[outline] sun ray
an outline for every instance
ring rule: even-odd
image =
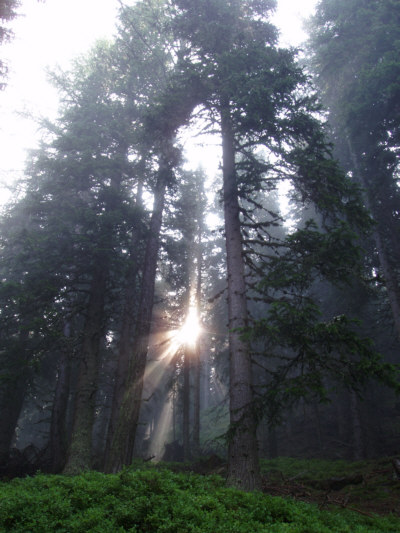
[[[179,329],[159,331],[153,334],[149,348],[149,355],[146,367],[144,380],[145,384],[143,394],[144,398],[151,399],[155,391],[160,387],[161,383],[167,379],[169,374],[175,372],[174,358],[183,354],[191,354],[202,331],[201,324],[196,306],[190,306],[185,321]],[[150,455],[154,457],[156,461],[161,459],[164,452],[164,445],[170,436],[173,410],[173,402],[172,397],[169,397],[163,407],[154,431],[151,438],[150,449]]]
[[[178,331],[176,340],[180,345],[185,346],[194,347],[200,334],[202,330],[200,321],[197,309],[195,306],[190,306],[185,322],[182,326]]]
[[[156,462],[160,461],[163,455],[164,451],[164,446],[167,441],[171,429],[173,410],[173,405],[172,398],[169,397],[164,405],[161,413],[151,441],[150,448],[150,455],[153,456]]]

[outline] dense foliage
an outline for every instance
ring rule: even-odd
[[[270,496],[259,492],[249,494],[226,488],[223,479],[218,476],[201,476],[190,473],[177,474],[165,469],[158,471],[125,469],[115,476],[92,472],[73,477],[37,475],[33,478],[20,479],[0,484],[0,526],[4,531],[23,532],[31,531],[106,532],[174,532],[223,533],[230,531],[237,533],[270,532],[278,533],[289,532],[297,533],[396,532],[400,525],[399,520],[393,517],[381,517],[371,518],[345,511],[319,511],[318,506]]]

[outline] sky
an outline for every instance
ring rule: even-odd
[[[111,39],[115,33],[115,28],[119,5],[118,0],[21,0],[21,5],[18,11],[20,16],[10,24],[15,36],[10,43],[0,45],[1,56],[8,63],[9,73],[6,90],[0,92],[0,204],[4,203],[12,192],[14,180],[22,175],[28,150],[37,146],[41,136],[38,120],[42,117],[53,118],[57,115],[58,101],[57,91],[48,83],[48,71],[59,66],[65,70],[74,58],[86,53],[97,39]],[[312,13],[316,0],[278,0],[278,9],[274,17],[274,22],[281,30],[281,44],[298,46],[306,36],[302,30],[302,20]],[[204,157],[198,149],[191,154],[194,160],[204,161]],[[210,155],[218,149],[210,150]]]

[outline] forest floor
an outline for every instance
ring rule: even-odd
[[[393,464],[393,458],[387,457],[373,460],[353,462],[341,460],[299,459],[282,457],[277,459],[267,460],[261,460],[263,479],[263,492],[274,496],[289,497],[310,503],[316,503],[320,509],[344,508],[366,516],[394,514],[400,518],[400,481],[397,477]],[[194,465],[194,469],[201,473],[208,474],[216,473],[223,476],[225,472],[225,465],[215,457]]]
[[[376,460],[353,462],[340,461],[302,460],[280,458],[274,461],[263,461],[263,468],[264,473],[263,482],[263,491],[272,495],[289,496],[302,501],[317,503],[320,509],[328,509],[337,506],[368,516],[376,514],[383,515],[391,513],[400,517],[400,481],[397,477],[391,458],[384,458]]]
[[[305,460],[285,458],[262,462],[264,492],[247,493],[226,487],[224,476],[226,467],[222,459],[212,456],[194,463],[152,463],[139,461],[115,475],[91,471],[76,476],[37,474],[33,476],[0,481],[0,531],[19,533],[56,531],[67,533],[112,533],[125,531],[141,533],[292,533],[400,533],[400,482],[394,478],[390,459],[353,463],[337,461]]]

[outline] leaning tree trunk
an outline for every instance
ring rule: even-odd
[[[228,316],[229,338],[230,376],[230,435],[228,455],[228,480],[229,484],[248,491],[260,488],[261,484],[258,456],[256,433],[256,420],[253,408],[252,379],[250,351],[248,345],[243,339],[238,329],[247,326],[247,309],[242,240],[239,213],[238,190],[236,181],[235,164],[235,145],[229,100],[224,97],[221,101],[221,123],[223,158],[223,194],[228,285]]]
[[[109,455],[106,464],[106,471],[115,472],[119,470],[125,465],[129,465],[132,460],[134,444],[140,409],[143,384],[151,325],[154,296],[154,290],[159,244],[159,237],[162,221],[168,173],[163,164],[160,169],[154,193],[154,204],[144,262],[141,291],[136,329],[134,350],[130,358],[125,390],[118,418],[112,438]]]
[[[86,319],[83,335],[83,339],[73,421],[73,427],[66,465],[63,473],[76,474],[91,467],[92,451],[92,433],[95,411],[95,400],[97,387],[98,367],[98,359],[101,339],[103,332],[105,291],[106,291],[107,269],[99,257],[92,281]]]

